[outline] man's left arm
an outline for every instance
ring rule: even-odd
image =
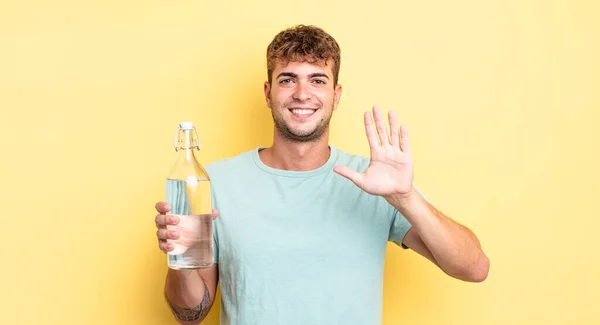
[[[487,277],[490,263],[488,258],[482,249],[479,240],[471,230],[446,216],[427,201],[415,190],[409,195],[384,197],[393,206],[412,224],[412,228],[406,234],[402,242],[406,246],[430,260],[450,276],[466,281],[475,282],[484,281]]]
[[[399,126],[394,110],[388,113],[390,128],[389,133],[381,114],[380,107],[374,106],[372,118],[370,112],[365,112],[364,118],[365,130],[371,153],[370,163],[367,169],[361,173],[344,166],[333,167],[335,172],[349,179],[357,186],[369,194],[381,196],[393,206],[412,224],[412,228],[404,235],[403,244],[429,259],[450,275],[466,281],[483,281],[487,276],[490,262],[483,252],[478,239],[470,230],[447,217],[426,201],[413,187],[414,170],[407,130],[405,126]]]

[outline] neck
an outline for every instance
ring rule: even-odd
[[[316,169],[324,165],[328,160],[330,156],[330,150],[328,142],[328,131],[325,132],[322,137],[315,141],[307,142],[296,142],[285,139],[279,136],[275,130],[274,142],[272,146],[260,151],[259,155],[263,163],[272,168],[294,171],[308,171]]]

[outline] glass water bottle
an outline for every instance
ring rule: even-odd
[[[167,240],[174,245],[174,249],[167,254],[169,267],[176,270],[206,268],[212,266],[214,261],[212,218],[211,183],[208,174],[196,159],[196,154],[200,149],[197,131],[192,122],[181,122],[176,130],[174,147],[178,155],[176,163],[167,179],[166,190],[166,202],[172,206],[169,214],[178,216],[180,220],[179,224],[166,226],[170,230],[177,230],[181,236],[177,239]]]

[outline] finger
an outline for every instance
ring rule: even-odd
[[[158,227],[163,228],[161,227],[165,227],[168,225],[176,225],[178,224],[180,220],[178,216],[172,215],[168,215],[160,214],[155,217],[155,222],[157,226]]]
[[[371,113],[367,111],[364,115],[364,121],[366,134],[370,148],[373,149],[380,146],[376,135],[374,130],[373,123],[371,116]]]
[[[159,241],[168,239],[167,238],[168,229],[167,231],[167,229],[161,228],[162,229],[158,229],[156,233],[157,237],[159,240]]]
[[[363,175],[345,166],[335,166],[333,170],[340,175],[350,180],[361,189],[363,188]]]
[[[156,203],[155,207],[158,212],[162,214],[165,214],[171,210],[171,207],[168,203],[164,202],[160,202]]]
[[[174,249],[174,245],[171,243],[166,242],[168,241],[161,240],[163,241],[159,241],[159,247],[162,251],[166,253],[171,251]]]
[[[160,229],[156,232],[158,240],[177,239],[181,236],[179,235],[181,235],[179,231],[176,230]]]
[[[213,208],[212,211],[212,218],[213,220],[217,218],[219,215],[218,211],[217,210]]]
[[[388,118],[390,122],[390,133],[391,143],[394,148],[400,148],[400,144],[399,131],[398,124],[395,112],[394,111],[390,111],[389,113],[388,111]]]
[[[381,145],[385,147],[390,145],[389,137],[388,135],[387,128],[383,119],[381,115],[380,109],[377,105],[373,108],[373,112],[375,124],[377,128],[379,137],[381,142]]]
[[[406,126],[402,125],[400,128],[401,144],[399,145],[401,145],[400,149],[404,152],[406,153],[410,153],[410,146],[409,142],[408,133]]]
[[[157,228],[164,228],[166,225],[166,215],[160,214],[155,216],[155,223]]]

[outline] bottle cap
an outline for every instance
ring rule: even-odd
[[[192,130],[193,128],[193,123],[191,122],[181,122],[179,125],[181,129],[186,130]]]

